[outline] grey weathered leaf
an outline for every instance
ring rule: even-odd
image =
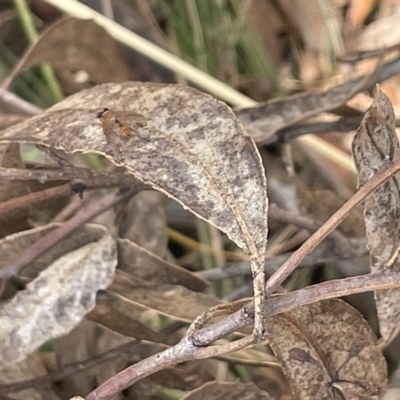
[[[159,296],[164,296],[166,291],[171,293],[173,288],[177,288],[177,300],[169,302],[170,308],[162,308],[161,311],[165,313],[172,312],[173,307],[179,309],[176,304],[180,301],[185,301],[189,305],[198,302],[201,307],[202,301],[194,294],[190,296],[191,291],[203,291],[207,286],[207,282],[181,267],[168,263],[150,252],[126,239],[118,239],[118,265],[122,270],[116,271],[118,276],[122,275],[122,278],[116,278],[116,282],[120,282],[124,276],[134,285],[128,290],[136,290],[135,300],[144,297],[149,293],[146,283],[141,291],[138,287],[143,280],[156,291],[160,288]],[[167,337],[146,327],[141,321],[142,315],[151,308],[121,296],[117,293],[107,291],[98,296],[96,307],[87,317],[108,328],[125,336],[167,344],[172,344],[177,342],[179,338],[173,335]],[[53,247],[47,252],[33,261],[19,273],[18,277],[27,280],[32,280],[54,260],[89,243],[98,241],[107,231],[103,226],[92,224],[86,224],[77,230],[74,234],[69,236]],[[37,228],[15,234],[0,240],[0,253],[5,259],[11,258],[22,248],[27,248],[60,224],[50,224],[45,227]],[[166,290],[163,284],[176,285],[181,285],[191,290],[185,291],[178,286],[168,286]],[[193,305],[193,316],[199,310],[204,311],[205,308],[199,308]],[[155,304],[158,304],[159,297],[155,296]],[[211,296],[204,295],[209,302]],[[123,270],[129,271],[129,277]]]
[[[218,400],[229,399],[233,400],[237,399],[244,400],[273,400],[273,398],[266,392],[260,389],[252,382],[245,383],[235,382],[218,382],[209,382],[194,390],[182,398],[182,400],[201,400],[205,399],[210,400]]]
[[[22,360],[43,343],[51,338],[57,337],[68,332],[82,320],[83,316],[94,308],[97,290],[106,288],[112,281],[117,261],[117,250],[115,241],[110,235],[106,235],[96,243],[91,243],[65,255],[60,258],[27,285],[26,289],[18,293],[0,308],[0,366],[11,365]]]
[[[380,399],[385,387],[387,374],[385,360],[377,344],[376,338],[372,330],[359,312],[342,300],[328,300],[297,308],[295,311],[279,315],[267,320],[269,344],[281,361],[285,372],[297,397],[302,400],[332,400],[336,394],[339,398],[370,399]]]
[[[371,272],[374,273],[386,270],[400,271],[400,257],[399,253],[400,239],[400,173],[399,172],[383,184],[364,200],[364,214],[368,243],[367,247],[371,257]],[[400,149],[398,139],[395,130],[395,117],[391,103],[384,93],[377,87],[373,103],[365,115],[353,140],[353,155],[358,173],[358,185],[362,186],[377,173],[382,171],[400,157]],[[380,332],[384,341],[389,342],[400,331],[400,289],[395,289],[375,292],[375,296],[380,326]]]
[[[82,91],[51,108],[41,115],[2,131],[0,141],[21,141],[51,146],[69,153],[78,152],[93,152],[105,155],[117,165],[126,167],[127,171],[147,184],[174,198],[194,213],[222,230],[240,247],[251,255],[255,289],[256,331],[262,332],[260,313],[262,299],[264,295],[264,280],[263,263],[267,229],[267,213],[266,182],[260,157],[253,141],[245,133],[241,124],[226,105],[192,88],[176,85],[128,82],[123,84],[106,84]],[[106,108],[110,110],[100,113],[101,125],[95,115]]]
[[[30,46],[7,79],[8,85],[16,75],[40,63],[47,62],[57,66],[61,66],[73,72],[82,70],[88,73],[90,80],[97,83],[124,81],[129,79],[130,75],[129,69],[122,56],[118,44],[109,36],[105,30],[90,20],[84,20],[67,17],[58,20],[44,30],[35,43]]]

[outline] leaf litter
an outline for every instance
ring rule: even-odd
[[[264,273],[263,269],[267,230],[267,211],[266,180],[257,148],[228,106],[195,89],[179,85],[127,82],[122,84],[106,84],[82,91],[66,99],[39,115],[3,131],[0,140],[39,144],[61,150],[67,153],[82,152],[91,152],[103,155],[119,166],[123,166],[138,179],[175,199],[198,216],[213,224],[224,232],[251,257],[256,305],[256,329],[260,338],[263,330],[261,314],[264,295]],[[101,124],[107,123],[106,136],[98,119],[105,113],[104,109],[113,110],[112,118]],[[132,116],[128,121],[127,112]]]
[[[32,143],[38,143],[61,149],[67,152],[95,152],[105,156],[113,161],[117,165],[127,167],[129,171],[163,192],[179,200],[198,215],[208,220],[213,216],[219,224],[223,220],[228,220],[231,216],[221,219],[213,207],[207,208],[207,216],[202,215],[201,203],[206,199],[205,195],[201,196],[197,193],[197,197],[193,196],[189,199],[180,200],[181,193],[176,190],[177,185],[170,187],[166,187],[161,179],[157,180],[154,176],[146,176],[138,166],[129,163],[132,152],[126,151],[125,145],[130,148],[136,145],[147,147],[149,153],[154,136],[158,137],[152,150],[163,151],[167,148],[168,135],[160,134],[159,122],[154,120],[157,115],[158,108],[154,107],[150,118],[146,112],[151,113],[149,109],[133,106],[137,99],[132,99],[127,103],[121,102],[117,99],[112,99],[111,92],[106,103],[98,102],[93,97],[86,102],[77,103],[77,108],[68,108],[67,103],[59,105],[42,115],[43,119],[34,120],[33,133],[29,129],[28,123],[21,131],[16,130],[9,136],[20,137],[24,141]],[[323,381],[327,384],[324,389],[330,390],[329,394],[335,393],[341,398],[352,398],[362,399],[377,396],[384,385],[384,375],[386,371],[380,355],[377,351],[374,337],[369,329],[361,330],[365,337],[361,341],[358,328],[355,335],[349,334],[350,338],[342,338],[343,334],[339,328],[336,332],[337,336],[344,340],[339,340],[343,353],[335,355],[336,348],[330,353],[329,347],[336,344],[332,335],[323,336],[325,341],[322,346],[317,337],[324,328],[319,327],[313,332],[314,320],[321,322],[329,330],[328,326],[337,324],[342,326],[344,316],[352,314],[351,308],[337,306],[328,302],[326,319],[330,315],[332,321],[327,321],[323,315],[326,311],[321,303],[299,309],[299,313],[287,314],[275,317],[278,322],[274,325],[269,333],[274,341],[293,338],[293,345],[285,347],[285,351],[289,349],[289,358],[282,357],[287,374],[300,371],[300,375],[310,370],[314,372],[316,377],[320,379],[319,386]],[[174,285],[178,283],[195,291],[204,288],[203,282],[195,279],[190,273],[184,273],[177,268],[154,258],[150,254],[145,254],[139,246],[131,246],[129,241],[125,241],[123,251],[119,240],[119,256],[124,253],[123,258],[126,270],[130,272],[129,257],[137,257],[137,264],[150,262],[153,268],[145,271],[136,271],[141,278],[136,282],[132,281],[129,276],[118,272],[115,284],[99,294],[97,311],[102,310],[99,314],[105,310],[104,315],[114,317],[128,318],[130,306],[134,315],[130,322],[134,322],[146,307],[158,309],[170,316],[174,316],[174,308],[179,308],[173,304],[169,307],[156,297],[154,302],[141,300],[140,296],[146,297],[146,290],[153,285],[145,280],[153,281],[156,277],[156,271],[158,267],[162,270],[161,276],[163,283],[160,287],[162,292],[175,289]],[[260,135],[257,140],[268,141],[280,129],[310,116],[332,108],[342,103],[348,99],[349,95],[345,84],[336,94],[335,88],[331,91],[322,91],[318,93],[307,93],[303,96],[299,95],[266,106],[262,113],[252,115],[253,110],[248,109],[243,112],[243,123],[252,135]],[[167,116],[162,115],[161,122],[173,130],[179,138],[177,142],[169,140],[169,144],[175,147],[188,158],[178,164],[174,152],[171,152],[170,159],[176,163],[171,169],[179,170],[183,165],[183,169],[195,160],[196,167],[203,163],[207,167],[208,157],[200,159],[199,155],[204,148],[209,152],[209,147],[203,145],[200,140],[196,141],[196,129],[190,131],[191,136],[188,141],[200,150],[191,158],[190,146],[185,141],[187,133],[181,135],[183,114],[174,112]],[[237,223],[233,230],[228,235],[248,252],[251,244],[243,231],[243,225]],[[375,364],[372,372],[368,376],[371,380],[370,384],[365,381],[366,377],[356,368],[355,372],[349,365],[369,365],[371,358],[376,362],[376,368],[382,368],[382,376],[375,371]],[[249,392],[253,392],[256,399],[263,395],[256,390],[250,388],[244,389],[245,384],[236,384],[230,384],[225,394],[233,398],[243,389],[243,395]],[[141,325],[132,330],[141,338],[146,339],[146,334],[153,335],[152,340],[165,343],[170,342],[156,332],[144,329],[147,326]],[[373,138],[372,145],[379,152],[384,164],[391,162],[397,152],[394,145],[388,145],[388,152],[375,144]],[[205,393],[210,393],[218,398],[223,385],[215,382],[215,387],[208,392],[206,388],[201,388],[195,393],[188,394],[201,397]],[[101,120],[96,119],[96,114],[106,108],[113,113],[107,124]],[[304,390],[304,396],[308,395],[308,388],[303,387],[304,382],[297,382],[294,375],[293,382],[297,390]],[[189,295],[184,291],[177,290],[177,298],[181,303],[187,301]],[[354,326],[360,325],[364,329],[366,324],[359,315],[353,315],[349,320],[354,317]],[[226,168],[210,168],[212,177],[216,176],[220,173],[226,173]],[[397,252],[393,251],[388,263],[389,268],[397,263]],[[195,310],[190,310],[179,317],[189,320],[195,317]],[[79,130],[85,131],[87,142],[82,138],[74,143],[76,134]],[[42,259],[31,272],[44,269],[46,265],[46,260]],[[137,296],[130,296],[130,291],[135,290],[135,283],[142,287]],[[112,324],[118,322],[116,318],[111,318],[111,322],[99,319],[99,324]],[[191,293],[193,303],[202,303],[201,296],[196,299],[196,293]],[[69,132],[64,141],[56,139],[64,132]],[[390,320],[386,327],[389,331],[393,328],[394,322]],[[154,167],[154,163],[149,162],[150,157],[145,157],[145,164]],[[167,159],[162,166],[163,171],[170,171],[166,165]],[[257,183],[258,187],[255,192],[260,189],[265,189],[265,185]],[[263,247],[255,245],[257,251],[260,255]],[[160,173],[161,167],[156,165],[155,172]],[[385,252],[378,246],[378,255]],[[384,318],[381,318],[381,332],[384,325]],[[265,115],[265,110],[273,110],[269,115]],[[228,186],[232,185],[233,180],[227,179]],[[107,94],[101,94],[100,99],[107,98]],[[296,363],[302,364],[300,370],[296,368]],[[116,90],[117,98],[123,90]],[[44,126],[46,132],[41,136],[41,130]],[[107,90],[114,93],[111,84]],[[123,329],[121,323],[115,331]],[[367,357],[364,361],[362,353],[366,353]],[[266,229],[257,229],[266,234]],[[221,110],[216,107],[216,115]],[[369,139],[374,136],[368,132]],[[136,264],[132,271],[135,275]],[[125,289],[126,297],[121,294]],[[235,215],[235,211],[231,209],[231,214]],[[171,272],[171,281],[167,281]],[[304,317],[308,313],[312,318]],[[282,114],[279,107],[284,107]],[[201,200],[192,202],[193,198]],[[259,107],[260,111],[265,104]],[[185,99],[180,102],[185,104]],[[279,120],[274,123],[274,118]],[[215,153],[219,150],[212,149]],[[40,121],[44,123],[41,127]],[[250,120],[245,119],[250,116]],[[128,280],[129,284],[125,285]]]

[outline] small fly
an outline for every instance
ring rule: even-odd
[[[136,133],[142,136],[139,131],[146,127],[146,118],[142,115],[134,112],[124,111],[116,111],[104,107],[102,111],[97,112],[96,116],[100,119],[103,131],[108,143],[114,143],[113,138],[116,136],[122,138],[126,138]]]

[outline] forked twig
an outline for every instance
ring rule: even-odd
[[[5,214],[17,209],[21,208],[25,208],[42,202],[46,200],[54,199],[71,195],[72,188],[70,182],[62,185],[46,189],[41,191],[35,192],[5,201],[0,204],[0,215]]]

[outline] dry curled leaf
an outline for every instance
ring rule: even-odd
[[[22,360],[47,340],[60,336],[70,331],[82,320],[83,316],[94,308],[97,290],[106,288],[112,281],[117,261],[117,250],[115,240],[109,235],[105,235],[99,242],[86,245],[61,257],[29,283],[25,290],[19,292],[0,308],[0,367],[10,365]]]
[[[298,399],[305,400],[330,400],[335,398],[354,399],[379,399],[384,391],[387,374],[385,360],[377,344],[376,337],[367,323],[355,309],[343,301],[335,299],[328,300],[297,308],[295,311],[279,315],[267,320],[269,343],[281,361],[285,372]]]
[[[261,310],[264,291],[264,278],[263,263],[267,229],[267,210],[266,181],[260,157],[252,139],[246,135],[241,124],[226,105],[192,88],[178,85],[129,82],[122,84],[108,84],[81,91],[52,107],[43,114],[3,131],[0,140],[29,142],[51,147],[70,153],[79,152],[93,152],[104,155],[117,165],[123,166],[138,179],[173,198],[197,215],[224,231],[234,242],[251,256],[255,290],[256,330],[262,332]],[[107,120],[102,119],[105,108],[113,111]]]
[[[368,243],[367,247],[371,257],[371,272],[375,273],[387,270],[394,271],[400,271],[400,173],[399,172],[384,183],[364,200],[364,214]],[[386,95],[377,87],[373,103],[365,115],[354,138],[352,147],[353,155],[358,173],[358,185],[362,186],[376,174],[382,171],[400,157],[400,151],[399,142],[395,130],[395,118],[392,106]],[[375,295],[381,334],[384,341],[388,342],[400,331],[400,311],[399,307],[400,293],[399,288],[376,292]]]
[[[235,109],[235,113],[242,122],[246,130],[253,138],[257,142],[266,142],[280,129],[284,128],[309,117],[340,106],[355,94],[349,94],[349,84],[346,83],[325,91],[313,91],[301,93],[286,97],[282,99],[276,99],[256,105],[257,106],[239,108]]]
[[[242,122],[246,130],[257,143],[268,143],[277,131],[305,119],[326,111],[333,110],[341,106],[375,79],[376,70],[371,76],[367,76],[361,81],[359,80],[349,81],[326,90],[319,90],[309,91],[285,97],[281,99],[275,99],[249,107],[235,108],[235,114]]]

